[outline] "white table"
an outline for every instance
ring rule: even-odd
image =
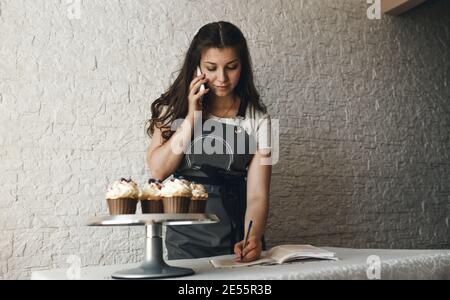
[[[340,261],[316,260],[310,260],[281,265],[244,267],[229,269],[215,269],[209,262],[209,258],[182,260],[171,260],[169,265],[191,268],[196,272],[191,276],[174,278],[180,280],[253,280],[304,279],[368,279],[368,272],[371,279],[450,279],[450,249],[446,250],[395,250],[373,249],[356,249],[324,247],[326,249],[337,253]],[[81,279],[111,279],[111,274],[120,270],[136,267],[140,264],[87,267],[81,269]],[[56,269],[45,271],[37,271],[32,273],[31,279],[39,280],[54,279],[67,279],[66,269]],[[216,257],[221,258],[233,257],[233,255]]]

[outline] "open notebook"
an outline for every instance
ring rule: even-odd
[[[262,257],[259,259],[251,262],[245,263],[238,262],[234,259],[213,259],[209,262],[216,268],[230,268],[257,265],[262,265],[281,264],[297,260],[314,258],[315,259],[322,259],[337,260],[336,253],[309,245],[280,245],[272,248]]]

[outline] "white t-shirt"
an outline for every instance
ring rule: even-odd
[[[209,114],[206,118],[215,120],[220,122],[242,127],[246,132],[249,135],[254,137],[257,143],[257,149],[271,149],[271,119],[269,115],[260,111],[256,109],[250,104],[248,104],[246,110],[245,115],[245,119],[239,116],[232,118],[222,118]]]
[[[245,118],[238,116],[231,118],[221,118],[213,115],[209,113],[207,116],[207,119],[212,119],[216,121],[241,127],[245,130],[247,134],[254,137],[256,142],[257,150],[262,149],[272,149],[271,138],[271,119],[269,115],[260,111],[256,109],[249,103],[246,108],[245,114]],[[167,109],[167,106],[163,106],[162,113],[164,114]]]

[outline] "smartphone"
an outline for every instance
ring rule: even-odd
[[[203,75],[202,74],[200,66],[198,66],[197,69],[197,76]],[[205,85],[203,84],[201,84],[199,91],[201,92],[205,90]],[[203,95],[200,99],[200,103],[202,106],[203,99]]]

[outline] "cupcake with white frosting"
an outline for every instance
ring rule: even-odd
[[[190,204],[189,209],[189,213],[204,213],[205,211],[207,201],[208,197],[208,194],[204,186],[201,184],[193,183],[193,181],[190,185],[192,191],[192,195]]]
[[[189,181],[182,179],[174,178],[164,183],[164,184],[161,190],[161,195],[163,199],[164,213],[188,213],[189,209],[189,205],[192,197],[192,192]]]
[[[164,186],[160,180],[150,178],[147,185],[143,187],[140,193],[139,198],[141,203],[142,213],[146,214],[149,213],[163,213],[163,203],[161,194],[161,190]]]
[[[123,179],[116,181],[109,185],[108,190],[106,194],[106,199],[108,204],[110,215],[128,214],[135,214],[138,200],[139,192],[138,185],[130,179],[121,178]]]

